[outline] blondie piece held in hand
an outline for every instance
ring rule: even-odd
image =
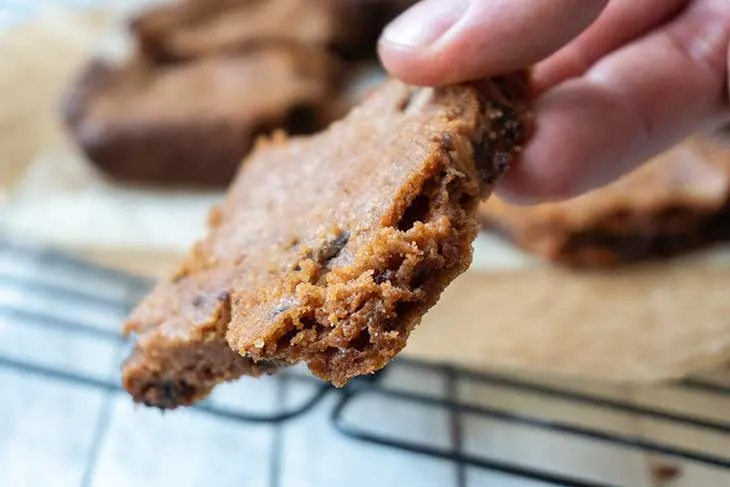
[[[206,395],[217,382],[302,361],[317,375],[340,386],[355,375],[371,373],[385,366],[405,345],[409,334],[450,281],[470,265],[472,242],[477,232],[476,215],[478,201],[488,196],[497,177],[507,168],[523,141],[527,114],[524,75],[514,75],[489,82],[480,91],[469,84],[436,89],[410,87],[394,80],[387,83],[342,120],[316,136],[286,140],[282,135],[258,146],[244,164],[225,201],[212,215],[209,236],[197,245],[174,279],[160,284],[132,315],[126,329],[140,334],[137,346],[124,368],[124,385],[138,401],[161,407],[188,404]]]

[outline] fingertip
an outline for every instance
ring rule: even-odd
[[[419,50],[393,43],[382,37],[378,44],[378,52],[381,62],[386,70],[393,76],[406,83],[418,86],[436,86],[448,83],[439,63],[425,55]]]
[[[422,0],[403,13],[385,28],[378,43],[378,53],[385,68],[394,76],[408,83],[418,85],[440,85],[459,80],[451,80],[448,74],[450,64],[458,64],[459,58],[452,53],[447,44],[446,49],[440,49],[436,45],[444,42],[456,28],[470,6],[470,0]]]
[[[532,65],[560,48],[576,36],[594,21],[608,0],[555,0],[548,2],[541,0],[480,0],[423,0],[404,13],[386,28],[379,42],[379,51],[383,64],[391,74],[409,83],[428,85],[436,85],[473,80],[513,71]]]

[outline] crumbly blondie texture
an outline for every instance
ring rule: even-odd
[[[659,259],[674,256],[730,237],[730,142],[718,136],[698,135],[673,148],[617,182],[570,201],[528,207],[512,206],[494,197],[480,207],[480,218],[486,227],[499,231],[523,248],[551,260],[576,267],[601,267],[642,260]]]
[[[404,347],[409,334],[450,281],[469,266],[472,243],[477,231],[476,214],[478,201],[488,196],[497,177],[507,168],[523,142],[528,118],[525,77],[520,74],[489,81],[480,91],[470,84],[436,89],[410,87],[396,81],[389,81],[346,117],[315,137],[287,139],[282,135],[260,144],[245,162],[224,203],[212,213],[209,236],[198,244],[175,277],[161,284],[131,315],[125,330],[140,334],[136,349],[124,367],[124,384],[137,401],[164,408],[190,403],[205,396],[217,382],[266,371],[304,360],[315,374],[340,386],[353,376],[379,370]]]
[[[230,281],[230,276],[210,273],[201,277],[210,281],[206,283],[190,278],[182,278],[171,283],[161,284],[134,312],[125,326],[126,333],[134,332],[139,335],[133,354],[127,359],[123,367],[123,381],[125,387],[137,402],[163,409],[168,409],[191,404],[205,397],[216,384],[245,375],[257,376],[274,372],[281,364],[271,361],[254,362],[229,349],[224,337],[230,318],[231,308],[230,298],[223,291],[217,294],[211,287]]]
[[[69,93],[64,108],[65,119],[78,144],[92,162],[110,176],[124,181],[212,186],[226,185],[232,180],[243,156],[250,150],[256,137],[281,127],[294,132],[310,132],[326,125],[319,117],[320,108],[330,95],[337,74],[328,54],[303,48],[272,46],[242,56],[230,55],[213,56],[193,63],[157,66],[139,57],[117,67],[98,61],[90,64]]]

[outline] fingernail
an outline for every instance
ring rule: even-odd
[[[454,26],[461,18],[469,5],[469,0],[423,0],[402,14],[383,31],[383,40],[388,43],[411,48],[420,48],[427,47],[433,44]]]

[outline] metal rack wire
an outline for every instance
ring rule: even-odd
[[[207,400],[196,407],[201,413],[246,422],[280,424],[295,421],[322,405],[324,399],[334,397],[335,404],[330,413],[330,425],[351,441],[364,442],[450,462],[457,468],[459,486],[465,486],[467,469],[476,468],[500,473],[519,479],[528,479],[548,485],[579,487],[625,487],[620,484],[597,481],[569,472],[559,472],[531,465],[519,458],[506,458],[471,451],[465,440],[466,425],[472,420],[487,420],[517,427],[561,434],[639,453],[656,455],[679,466],[694,465],[730,472],[730,449],[720,454],[639,435],[607,430],[599,424],[583,424],[570,418],[556,418],[540,410],[527,412],[480,400],[464,400],[458,391],[465,386],[501,389],[539,398],[543,401],[557,401],[635,418],[669,424],[676,427],[723,437],[730,436],[730,422],[700,414],[680,411],[664,405],[650,405],[620,397],[576,389],[567,384],[555,384],[528,378],[471,370],[447,364],[433,364],[410,359],[399,359],[381,373],[354,381],[342,389],[334,389],[297,370],[284,373],[275,378],[282,396],[292,383],[306,384],[311,391],[297,403],[264,413],[247,410],[246,405],[233,407]],[[112,309],[124,315],[152,285],[148,280],[96,266],[62,253],[0,241],[0,291],[11,291],[74,303],[78,306],[90,305]],[[449,419],[449,446],[436,445],[402,436],[396,431],[378,431],[368,420],[360,405],[374,399],[396,403],[412,410],[428,408],[445,412]],[[90,338],[113,345],[122,354],[128,345],[119,332],[55,316],[52,311],[33,310],[6,300],[0,303],[0,318]],[[0,352],[0,367],[52,380],[105,391],[107,400],[122,391],[115,374],[105,376],[16,358]],[[52,275],[67,272],[76,276],[77,282],[102,281],[115,284],[117,291],[115,297],[96,286],[81,290],[44,280],[14,264],[31,261],[34,268],[53,269]],[[389,375],[404,370],[414,370],[440,376],[446,385],[444,394],[404,388],[389,380]],[[716,381],[693,379],[674,386],[677,390],[724,400],[730,399],[730,388]],[[108,408],[99,418],[85,475],[86,483],[93,470],[98,448],[107,430],[108,414]],[[272,462],[271,485],[278,485],[279,463]],[[275,439],[273,449],[275,459],[281,456]],[[679,471],[670,470],[671,477]]]

